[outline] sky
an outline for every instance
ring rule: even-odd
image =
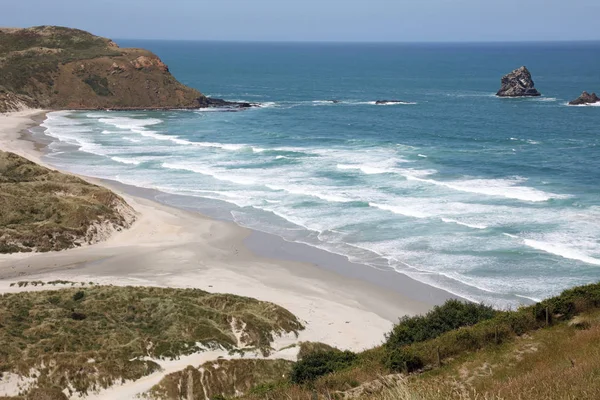
[[[444,42],[600,40],[598,20],[600,16],[600,0],[171,0],[0,0],[0,26],[21,27],[40,25],[59,25],[83,29],[98,35],[119,39],[233,40],[257,41]]]

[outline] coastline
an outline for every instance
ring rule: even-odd
[[[230,293],[276,303],[296,315],[307,327],[296,340],[321,342],[343,349],[358,351],[380,345],[398,317],[426,312],[433,306],[455,296],[397,273],[379,271],[350,262],[344,257],[302,244],[287,242],[278,236],[250,230],[236,224],[159,203],[153,198],[162,192],[83,176],[86,181],[106,187],[123,197],[137,212],[138,219],[131,228],[114,235],[106,241],[90,246],[50,253],[19,253],[0,256],[0,293],[28,290],[9,286],[14,282],[26,280],[53,280],[92,281],[99,284],[196,288],[211,292]],[[44,110],[29,110],[0,117],[0,149],[17,153],[37,163],[47,166],[42,160],[44,143],[38,143],[28,138],[27,130],[44,120]]]

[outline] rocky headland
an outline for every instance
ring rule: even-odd
[[[501,80],[501,87],[496,95],[500,97],[526,97],[530,96],[532,97],[541,95],[539,91],[535,89],[535,85],[530,72],[525,66],[519,68],[504,76]]]
[[[158,56],[145,49],[121,48],[111,40],[93,35],[82,30],[51,26],[42,26],[22,29],[0,28],[0,113],[25,108],[38,108],[50,110],[71,109],[104,109],[119,110],[142,109],[187,109],[217,107],[235,109],[252,107],[251,103],[241,103],[209,98],[197,90],[186,86],[177,81],[170,72],[168,67]]]
[[[569,102],[569,105],[586,105],[600,103],[600,98],[595,94],[597,93],[591,93],[591,94],[585,91],[584,91],[581,96],[574,100]]]

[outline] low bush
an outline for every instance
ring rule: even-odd
[[[474,325],[481,321],[493,318],[497,313],[492,307],[481,304],[468,303],[457,300],[448,300],[444,305],[435,307],[424,316],[406,317],[401,318],[400,321],[386,337],[386,346],[392,349],[417,342],[421,342],[438,337],[444,333],[461,327]]]
[[[387,353],[385,360],[385,365],[390,371],[397,372],[410,373],[420,369],[424,366],[424,364],[420,357],[419,357],[410,350],[406,349],[396,348]]]
[[[327,351],[311,353],[304,356],[303,359],[295,363],[290,376],[290,380],[294,383],[300,384],[310,382],[324,375],[345,369],[353,365],[357,358],[355,353],[348,351],[333,350]]]

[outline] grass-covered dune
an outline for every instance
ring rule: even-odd
[[[261,350],[267,355],[275,335],[298,332],[304,328],[292,313],[274,304],[227,294],[211,294],[197,289],[182,289],[99,286],[87,286],[64,289],[13,293],[0,296],[0,372],[4,375],[0,382],[16,374],[34,381],[24,391],[23,396],[33,393],[50,393],[66,389],[79,394],[84,394],[127,380],[135,380],[159,370],[157,360],[191,354],[207,349],[220,348],[230,350],[248,347]]]
[[[0,253],[60,250],[97,242],[106,238],[113,232],[129,227],[135,218],[134,212],[123,199],[109,190],[86,182],[79,178],[48,169],[15,154],[0,151]]]

